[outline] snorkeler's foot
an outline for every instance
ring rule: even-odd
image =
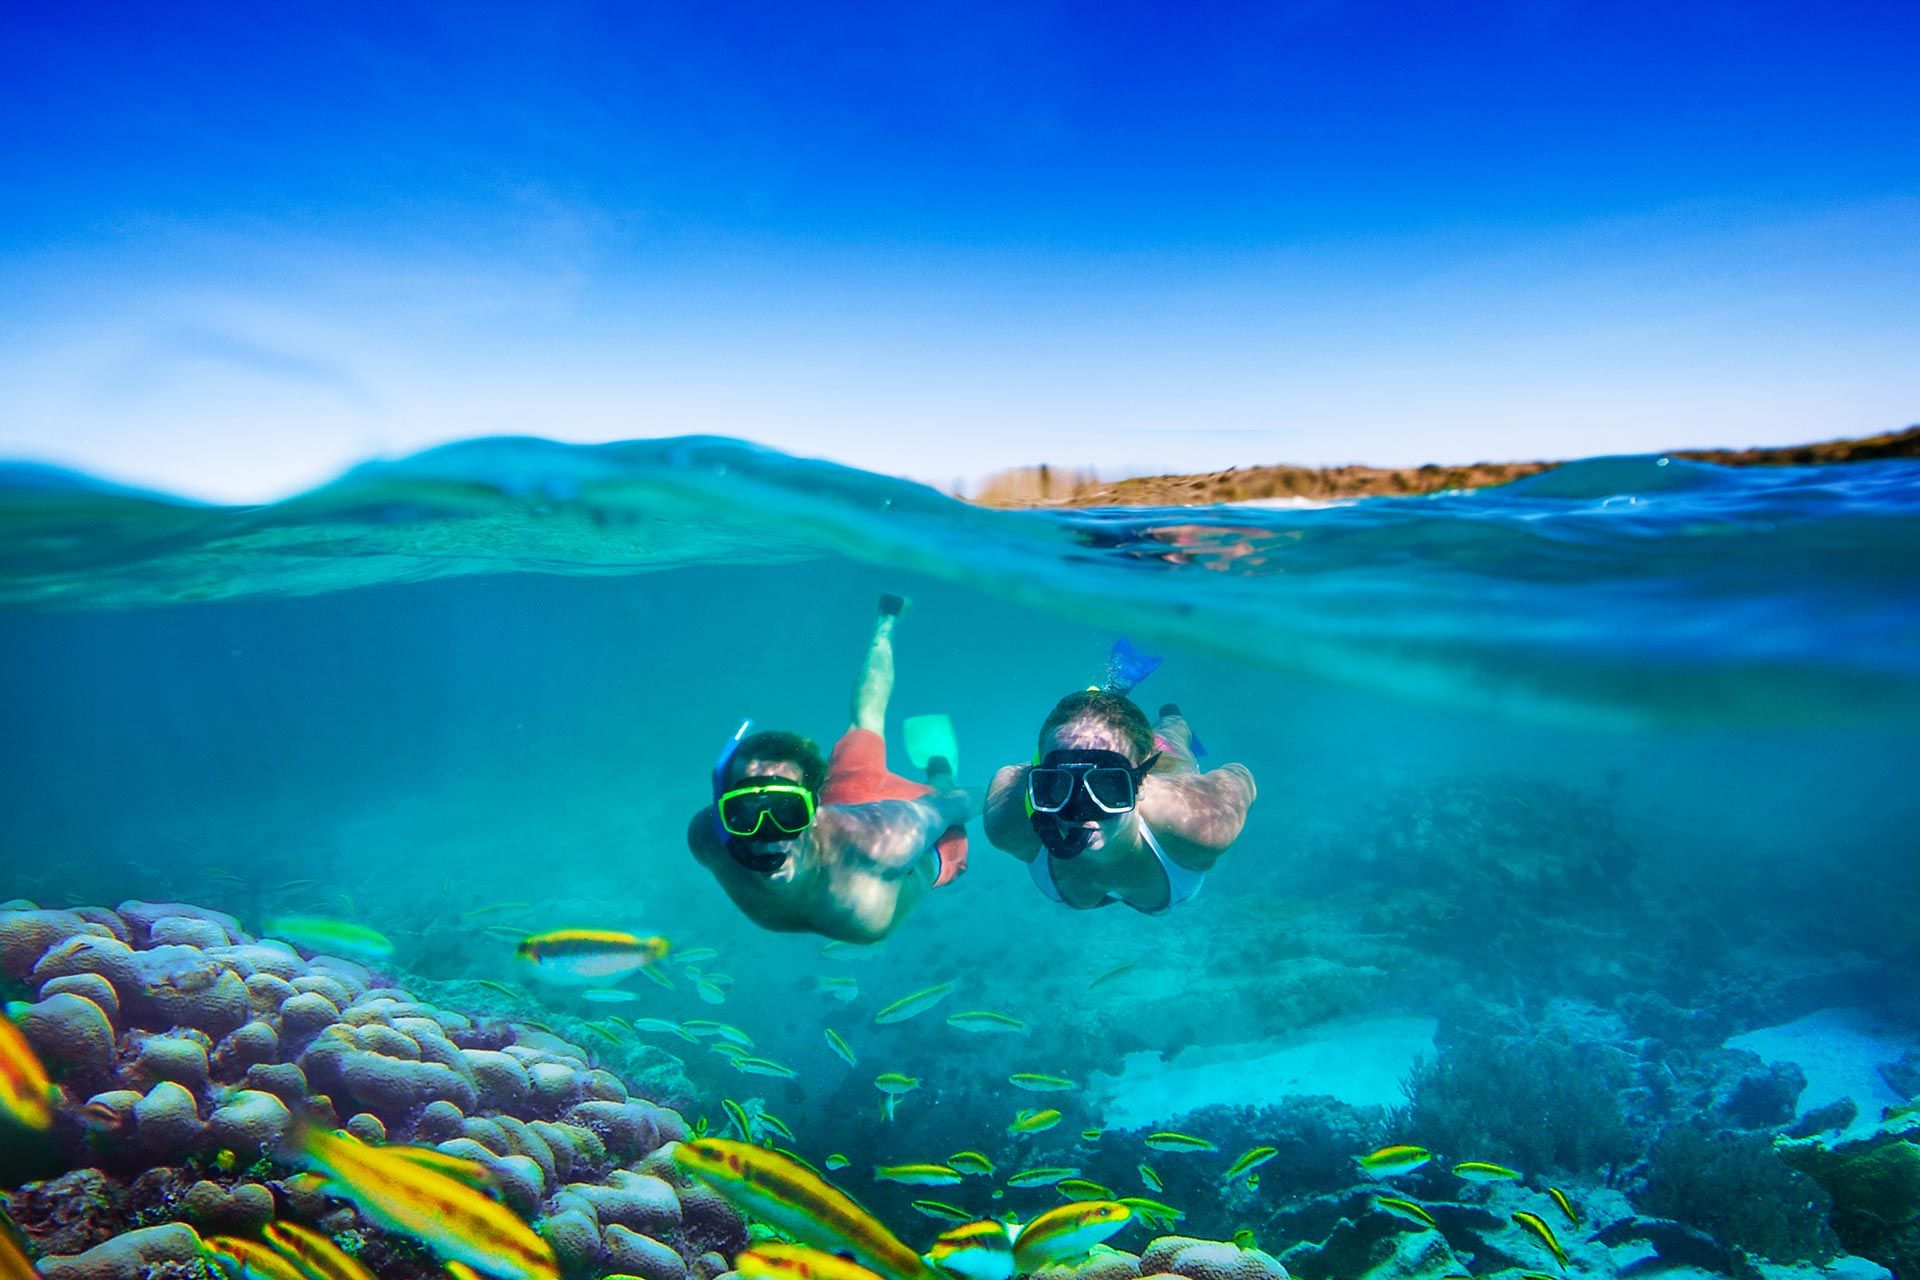
[[[904,612],[909,603],[906,597],[892,593],[884,593],[879,596],[878,609],[883,616],[897,617]]]
[[[1159,711],[1159,718],[1164,720],[1168,718],[1183,715],[1177,704],[1170,702],[1162,705]]]
[[[941,790],[951,789],[952,783],[953,766],[947,757],[940,755],[933,755],[927,759],[925,770],[927,780]]]

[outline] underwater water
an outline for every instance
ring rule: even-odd
[[[29,466],[0,469],[0,898],[41,909],[173,901],[230,914],[250,934],[278,915],[315,915],[379,930],[394,954],[369,966],[388,985],[467,1016],[543,1025],[642,1096],[726,1132],[725,1098],[786,1123],[803,1158],[847,1157],[831,1177],[918,1248],[946,1225],[915,1201],[1029,1219],[1064,1195],[1008,1176],[1046,1167],[1179,1210],[1179,1234],[1254,1242],[1308,1280],[1362,1275],[1920,1272],[1920,1178],[1862,1179],[1849,1159],[1908,1161],[1901,1107],[1920,1090],[1920,788],[1920,463],[1733,470],[1650,457],[1585,461],[1495,490],[1311,507],[996,513],[912,485],[723,441],[696,439],[595,447],[483,440],[360,469],[314,492],[260,508],[207,507]],[[906,594],[887,738],[899,773],[903,717],[951,715],[962,786],[1029,757],[1054,700],[1099,679],[1117,638],[1165,658],[1137,698],[1179,703],[1216,764],[1244,763],[1260,787],[1244,831],[1194,900],[1163,916],[1056,906],[973,824],[970,868],[873,949],[756,929],[687,852],[687,820],[709,801],[713,756],[743,716],[833,742],[882,592]],[[611,1003],[542,981],[514,957],[517,938],[569,926],[665,935],[674,950]],[[725,1022],[792,1077],[746,1074],[711,1046],[634,1019]],[[875,1180],[874,1167],[945,1160],[971,1149],[996,1170],[929,1187]],[[75,1161],[11,1140],[5,1185],[49,1178]],[[877,1025],[883,1005],[941,982],[953,993],[915,1018]],[[1427,1147],[1432,1161],[1396,1174],[1356,1163],[1391,1143]],[[981,1009],[1022,1021],[1020,1032],[969,1034],[946,1018]],[[1507,1165],[1520,1177],[1474,1182],[1451,1171],[1459,1161]],[[1138,1219],[1108,1244],[1138,1255],[1160,1231]],[[1008,1082],[1017,1072],[1063,1076],[1072,1088],[1032,1094]],[[878,1074],[918,1079],[884,1118]],[[1044,1132],[1009,1133],[1017,1111],[1060,1110]],[[1376,1203],[1382,1194],[1428,1206],[1432,1228]],[[1514,1213],[1552,1222],[1562,1262]],[[1191,1134],[1213,1150],[1148,1145],[1159,1131]],[[35,999],[32,972],[9,969],[10,998]],[[1237,1156],[1266,1145],[1273,1158],[1228,1178]]]

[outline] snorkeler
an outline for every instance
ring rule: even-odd
[[[996,773],[987,796],[984,825],[992,843],[1028,863],[1034,883],[1046,897],[1079,910],[1122,902],[1146,914],[1160,915],[1196,896],[1208,871],[1239,835],[1258,788],[1249,769],[1231,763],[1203,773],[1197,765],[1197,743],[1179,707],[1166,703],[1155,726],[1126,695],[1158,662],[1137,655],[1123,642],[1117,646],[1108,685],[1063,697],[1043,723],[1034,764],[1005,766]]]
[[[973,801],[952,783],[951,753],[926,759],[927,786],[888,772],[882,731],[894,679],[892,631],[905,602],[899,596],[885,595],[853,696],[852,723],[824,762],[815,742],[798,734],[774,731],[751,732],[750,720],[731,738],[712,772],[714,804],[695,816],[688,829],[688,846],[743,912],[764,928],[786,932],[808,931],[848,942],[874,943],[890,934],[932,886],[950,884],[967,866],[965,824],[973,814]]]

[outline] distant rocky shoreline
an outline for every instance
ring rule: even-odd
[[[1087,470],[1066,470],[1044,466],[1019,468],[997,473],[970,500],[980,505],[999,508],[1204,505],[1288,498],[1315,500],[1375,496],[1401,496],[1502,484],[1563,465],[1549,460],[1387,468],[1353,465],[1322,468],[1281,465],[1234,468],[1210,473],[1140,477],[1104,482]],[[1768,448],[1674,450],[1670,456],[1731,466],[1806,465],[1920,456],[1920,424],[1901,431],[1861,438]]]

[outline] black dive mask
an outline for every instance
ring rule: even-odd
[[[1040,763],[1027,770],[1027,803],[1033,826],[1043,845],[1057,858],[1068,859],[1078,856],[1088,845],[1091,833],[1084,824],[1109,820],[1133,811],[1137,803],[1139,784],[1158,759],[1158,752],[1136,766],[1122,753],[1096,749],[1066,749],[1048,753]]]

